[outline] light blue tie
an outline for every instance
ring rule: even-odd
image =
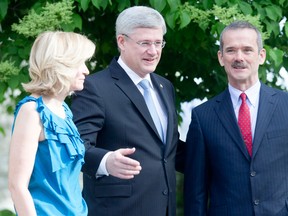
[[[152,98],[149,82],[147,79],[144,79],[138,84],[143,88],[144,92],[144,97],[145,101],[150,113],[156,127],[159,135],[160,135],[162,141],[164,142],[164,136],[163,129],[161,124],[160,119],[156,110],[155,105]]]

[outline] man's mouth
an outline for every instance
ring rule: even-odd
[[[244,63],[242,62],[234,62],[233,64],[232,62],[232,67],[236,69],[245,69],[246,67]]]

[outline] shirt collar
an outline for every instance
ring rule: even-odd
[[[261,84],[259,80],[256,83],[244,92],[247,96],[247,98],[250,103],[253,107],[256,107],[257,103],[257,102],[259,99],[260,90]],[[235,108],[241,99],[239,98],[241,93],[243,93],[243,92],[235,88],[229,84],[228,83],[228,87],[231,97],[231,99],[233,104],[234,110]]]
[[[144,79],[147,79],[149,82],[151,87],[153,88],[153,85],[151,79],[150,74],[148,74],[143,78],[142,78],[126,65],[122,59],[120,55],[117,62],[118,62],[118,63],[124,70],[136,86],[137,85]]]

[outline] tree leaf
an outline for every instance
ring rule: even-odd
[[[283,6],[283,5],[286,0],[279,0],[279,5]]]
[[[10,78],[7,83],[8,83],[8,85],[11,89],[15,89],[19,86],[20,82],[19,81],[19,77],[18,76],[14,76],[11,80]]]
[[[104,10],[107,8],[109,0],[92,0],[92,4],[98,9],[102,9],[101,8]]]
[[[282,12],[281,8],[275,5],[271,6],[267,6],[265,9],[266,12],[268,17],[272,20],[274,21],[278,21],[282,16]]]
[[[7,13],[8,5],[8,0],[1,0],[0,5],[0,22],[3,20]]]
[[[86,11],[88,8],[90,1],[91,0],[80,0],[80,4],[83,11]]]
[[[268,21],[265,21],[266,26],[268,34],[271,34],[272,32],[276,35],[278,35],[280,31],[279,27],[279,23],[278,22],[270,21],[266,20]]]
[[[189,13],[185,11],[181,11],[180,14],[180,26],[179,28],[181,29],[187,26],[191,21],[191,19]]]
[[[223,4],[227,2],[227,0],[215,0],[215,2],[218,6],[222,6]]]
[[[170,11],[176,11],[177,9],[181,4],[180,0],[167,0],[167,2],[170,8]]]
[[[269,53],[268,53],[270,57],[274,62],[276,67],[278,67],[282,64],[284,52],[283,51],[278,49],[279,48],[275,48],[273,49],[269,49]]]
[[[150,3],[153,8],[160,12],[164,9],[167,3],[166,4],[166,0],[149,0]]]
[[[118,0],[118,11],[122,11],[126,8],[130,7],[130,0]]]
[[[288,36],[288,22],[285,22],[284,27],[284,31],[287,38]]]
[[[251,5],[246,2],[242,1],[240,1],[239,4],[239,6],[241,10],[245,15],[252,14],[253,11]]]
[[[263,9],[263,5],[260,4],[254,1],[253,0],[252,4],[256,9],[257,10],[257,14],[261,16],[259,17],[263,18],[261,19],[266,18],[266,13],[264,7]]]
[[[7,89],[7,87],[6,83],[2,82],[0,82],[0,95],[4,97],[5,94],[4,94]]]
[[[72,22],[68,24],[62,24],[61,27],[62,27],[64,31],[73,31],[78,28],[81,32],[82,28],[82,19],[80,15],[78,14],[73,14],[72,17]]]
[[[176,13],[174,12],[170,12],[168,13],[167,13],[165,17],[166,23],[171,29],[174,29],[175,27]]]
[[[213,6],[213,2],[210,0],[203,0],[202,3],[204,8],[207,9],[211,8]]]
[[[1,210],[0,212],[0,216],[15,216],[15,215],[12,211],[8,210],[4,209],[6,210]],[[0,127],[1,132],[4,136],[5,134],[3,128]]]

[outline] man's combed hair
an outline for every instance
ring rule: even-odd
[[[134,30],[138,28],[162,28],[163,34],[164,35],[165,35],[167,30],[165,22],[163,16],[157,11],[155,9],[144,6],[136,6],[126,9],[121,12],[117,18],[116,23],[116,37],[121,34],[125,34],[129,35],[129,34],[133,33]]]
[[[71,84],[76,75],[76,70],[80,65],[93,56],[95,49],[95,44],[84,36],[76,33],[56,31],[57,32],[44,32],[37,37],[32,47],[29,60],[29,73],[31,80],[30,82],[22,85],[25,90],[30,93],[35,93],[41,95],[56,95],[62,93],[67,94],[69,93]]]

